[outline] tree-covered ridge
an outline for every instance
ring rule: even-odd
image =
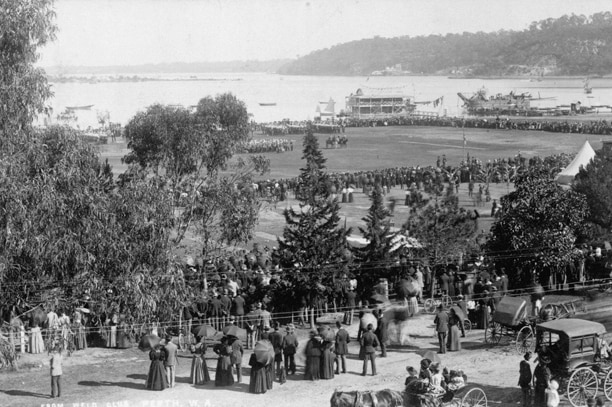
[[[602,75],[612,73],[612,12],[602,12],[591,16],[573,15],[533,22],[528,29],[521,31],[500,31],[492,33],[470,33],[388,38],[376,37],[337,45],[330,48],[316,51],[282,67],[279,73],[286,74],[330,75],[367,75],[400,64],[402,70],[418,74],[497,75]]]

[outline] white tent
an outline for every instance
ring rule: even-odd
[[[587,140],[585,142],[582,146],[572,162],[556,176],[555,181],[560,184],[568,185],[572,183],[575,177],[578,173],[581,166],[586,167],[589,162],[594,158],[596,153]]]

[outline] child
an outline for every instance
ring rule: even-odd
[[[556,380],[551,380],[549,383],[548,387],[545,392],[546,394],[546,403],[547,407],[558,407],[560,400],[559,395],[557,391],[559,386]]]
[[[409,374],[405,381],[405,386],[407,386],[412,382],[415,380],[418,380],[417,374],[417,370],[414,367],[410,366],[406,368],[406,369]]]
[[[51,386],[51,397],[53,398],[61,396],[61,386],[62,364],[62,357],[61,350],[59,345],[54,345],[50,352],[50,364]]]

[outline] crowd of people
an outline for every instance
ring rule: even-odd
[[[289,151],[293,151],[293,140],[281,138],[268,138],[266,139],[257,139],[251,140],[243,144],[238,147],[237,153],[241,154],[248,153],[266,153],[273,152],[280,153]]]
[[[606,120],[556,120],[500,117],[492,118],[466,117],[428,116],[411,116],[407,117],[392,117],[380,119],[366,119],[344,118],[345,127],[406,126],[425,126],[467,128],[499,129],[569,133],[608,135],[612,134],[612,124]]]

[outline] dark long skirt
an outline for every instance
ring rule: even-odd
[[[190,378],[193,385],[200,385],[208,383],[210,381],[210,377],[205,359],[202,354],[197,354],[193,357],[192,361]]]
[[[320,358],[321,362],[321,366],[320,373],[321,379],[334,379],[334,364],[335,356],[329,349],[325,349],[322,353],[322,357]]]
[[[164,362],[159,360],[153,360],[151,363],[147,379],[146,388],[150,390],[165,390],[168,386],[168,382],[164,365]]]
[[[249,386],[249,392],[255,394],[261,394],[265,393],[268,389],[267,382],[267,368],[261,365],[256,367],[251,367],[250,379]]]
[[[307,358],[307,363],[305,375],[305,380],[320,380],[320,362],[321,358],[317,356],[315,357],[311,356]]]
[[[271,390],[273,388],[273,384],[275,377],[275,370],[274,363],[271,363],[265,367],[265,374],[267,389]]]
[[[222,386],[230,386],[234,384],[234,377],[232,373],[232,369],[229,356],[219,356],[217,366],[215,374],[215,386],[219,387]]]

